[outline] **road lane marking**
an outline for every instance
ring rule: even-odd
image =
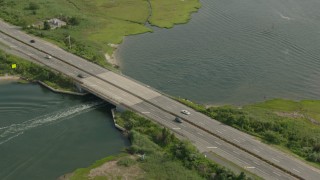
[[[215,142],[216,144],[220,145],[222,144],[216,141]]]
[[[204,123],[200,122],[198,122],[202,125],[206,125]]]
[[[262,164],[257,163],[259,162],[254,161],[255,164],[260,165]]]
[[[18,47],[14,45],[10,45],[11,48],[16,48]]]
[[[149,114],[151,112],[140,112],[143,114]]]
[[[240,143],[240,141],[236,139],[232,139],[235,141]]]
[[[275,174],[279,176],[282,176],[278,173],[276,172],[272,172]]]
[[[293,168],[293,170],[299,173],[301,172]]]
[[[273,160],[277,162],[281,162],[279,160],[272,158],[272,160]]]
[[[247,162],[240,159],[232,154],[229,153],[220,148],[218,149],[220,150],[224,153],[232,157],[237,160],[244,165],[249,165]]]
[[[212,149],[219,148],[217,147],[208,147],[206,148]]]
[[[270,176],[268,175],[270,174],[268,174],[262,170],[258,168],[255,168],[266,175]]]
[[[198,132],[196,133],[202,136],[204,135]]]
[[[255,151],[259,153],[260,151],[256,149],[252,149]]]
[[[175,130],[180,130],[182,128],[176,127],[172,128]]]
[[[240,153],[236,151],[233,151],[234,153],[240,155]]]
[[[249,166],[244,166],[244,168],[251,169],[255,169],[257,167]]]
[[[186,127],[186,126],[187,125],[181,124],[181,126]]]
[[[223,134],[221,131],[217,130],[217,132],[218,132],[222,134]]]

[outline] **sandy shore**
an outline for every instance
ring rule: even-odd
[[[16,81],[22,79],[18,76],[4,75],[5,76],[0,76],[0,81]]]
[[[106,61],[115,67],[117,68],[119,67],[119,63],[115,57],[116,52],[119,45],[115,44],[107,44],[111,47],[114,48],[113,54],[111,55],[110,56],[107,52],[105,55],[105,59],[108,60]]]

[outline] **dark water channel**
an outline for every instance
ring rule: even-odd
[[[110,155],[119,153],[122,149],[129,145],[128,140],[122,136],[120,132],[114,128],[110,112],[111,106],[94,97],[78,97],[53,93],[46,89],[34,84],[20,84],[16,83],[4,84],[0,84],[0,158],[0,179],[33,179],[31,180],[55,179],[59,176],[72,171],[77,168],[89,166],[97,160]]]

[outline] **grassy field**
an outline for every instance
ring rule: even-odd
[[[201,105],[195,104],[186,100],[180,99],[180,101],[193,108],[209,116],[226,124],[253,135],[261,139],[265,142],[286,150],[291,152],[303,158],[304,159],[314,163],[318,167],[320,167],[320,100],[311,100],[295,101],[279,99],[270,100],[265,102],[245,106],[240,108],[231,106],[217,107],[211,107],[207,108]]]
[[[122,42],[124,36],[148,32],[152,31],[145,26],[150,15],[150,20],[151,24],[161,27],[172,27],[174,24],[187,22],[190,17],[190,13],[196,10],[200,6],[198,0],[151,0],[151,11],[149,1],[145,0],[52,0],[28,0],[22,1],[0,0],[0,18],[1,18],[13,24],[24,27],[26,31],[49,40],[55,43],[63,48],[88,59],[104,67],[109,67],[105,60],[104,54],[108,52],[109,56],[113,53],[114,49],[111,44],[118,44]],[[68,24],[66,27],[53,30],[44,30],[40,27],[30,28],[29,26],[33,24],[41,24],[41,22],[56,17],[65,20]],[[66,38],[71,35],[71,49],[69,49],[69,44]]]

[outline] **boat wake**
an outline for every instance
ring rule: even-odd
[[[278,13],[282,19],[288,20],[292,20],[292,18],[288,17],[283,15],[282,13],[278,12]]]
[[[100,105],[104,103],[101,101],[94,101],[96,102],[91,102],[71,107],[70,108],[59,111],[54,112],[46,115],[35,118],[19,124],[13,124],[9,126],[4,127],[0,127],[0,145],[1,145],[24,133],[24,132],[37,127],[45,125],[49,125],[56,122],[68,119],[75,116],[85,112],[87,112],[91,110],[96,108],[99,104]]]

